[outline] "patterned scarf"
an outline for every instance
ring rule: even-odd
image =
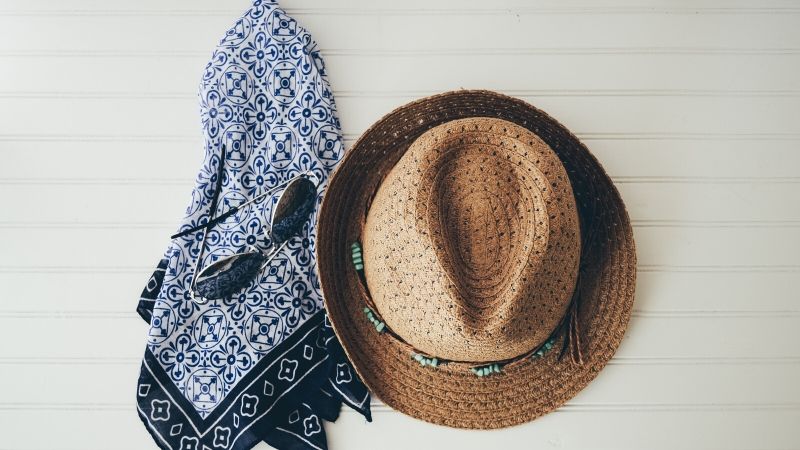
[[[327,449],[322,420],[335,421],[343,401],[370,420],[369,393],[356,376],[327,322],[315,266],[316,209],[307,225],[246,289],[227,298],[200,305],[189,299],[189,287],[194,271],[220,258],[255,247],[265,249],[271,245],[264,232],[279,195],[247,207],[207,231],[204,261],[197,262],[203,230],[173,240],[142,294],[137,311],[151,325],[137,389],[138,414],[160,448],[177,450],[250,449],[262,440],[279,449]],[[272,1],[258,0],[226,33],[204,71],[199,91],[206,154],[180,230],[208,221],[220,163],[225,165],[215,216],[306,171],[325,186],[328,175],[344,153],[341,132],[322,60],[310,35]],[[227,152],[223,161],[220,156],[223,144]]]

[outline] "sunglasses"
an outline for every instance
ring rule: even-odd
[[[213,217],[221,187],[225,157],[224,145],[217,175],[216,187],[211,204],[211,216],[207,222],[173,235],[172,239],[205,229],[190,288],[191,299],[200,304],[204,304],[211,300],[225,298],[249,285],[258,275],[286,246],[291,238],[298,234],[308,220],[315,206],[317,195],[317,184],[310,179],[308,172],[300,174],[244,203],[232,207],[217,217]],[[251,246],[251,250],[224,257],[199,270],[206,247],[205,242],[210,228],[226,219],[248,205],[258,202],[280,190],[283,189],[272,212],[269,228],[265,227],[261,231],[269,237],[270,245],[268,253]]]

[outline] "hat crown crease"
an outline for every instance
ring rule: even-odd
[[[532,211],[539,198],[533,199],[512,195],[527,191],[518,178],[510,178],[508,183],[517,185],[517,189],[503,189],[508,185],[494,182],[492,177],[498,175],[497,169],[487,169],[481,166],[481,156],[492,149],[478,142],[469,142],[458,147],[444,142],[446,155],[438,160],[430,170],[441,175],[436,176],[427,203],[427,224],[438,266],[450,282],[448,292],[457,307],[453,310],[454,318],[469,332],[491,331],[502,332],[513,318],[511,305],[523,299],[509,298],[520,295],[516,282],[529,267],[528,255],[533,248],[533,227],[535,222],[524,218],[525,210]],[[513,238],[524,238],[524,243],[514,243]],[[511,253],[514,247],[525,253]],[[459,177],[453,177],[451,173],[459,173]]]
[[[476,118],[452,121],[433,128],[418,138],[384,179],[370,207],[364,231],[365,276],[376,307],[390,328],[415,348],[430,355],[454,361],[487,362],[510,359],[530,351],[545,341],[564,315],[574,284],[580,248],[577,227],[577,213],[566,173],[555,153],[531,132],[501,119]]]

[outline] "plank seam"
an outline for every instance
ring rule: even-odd
[[[800,310],[659,310],[634,310],[632,313],[633,317],[649,318],[708,319],[771,318],[778,319],[792,319],[800,317]],[[65,310],[61,311],[15,310],[0,311],[0,320],[21,319],[33,319],[37,320],[50,319],[80,319],[103,320],[111,319],[124,320],[141,320],[133,311],[92,310],[76,311]]]
[[[786,228],[800,228],[800,220],[738,220],[720,221],[670,220],[632,219],[632,225],[636,228],[700,228],[709,229]],[[83,229],[110,230],[169,229],[175,226],[175,222],[113,222],[91,221],[72,222],[44,221],[0,221],[0,229]]]
[[[800,365],[800,357],[669,357],[624,357],[618,356],[609,361],[609,365],[663,366],[704,365]],[[0,365],[11,365],[15,366],[30,365],[121,365],[137,364],[141,363],[141,358],[109,357],[97,356],[85,357],[43,356],[41,357],[0,357]]]
[[[747,98],[772,97],[784,98],[800,96],[800,90],[789,89],[779,90],[749,89],[736,90],[714,89],[557,89],[523,90],[495,88],[497,90],[516,97],[743,97]],[[153,100],[166,99],[194,99],[198,96],[194,91],[177,92],[97,91],[1,91],[0,98],[39,99],[98,99],[102,100],[139,99]],[[417,98],[439,93],[434,90],[406,91],[400,90],[372,91],[354,91],[342,90],[335,93],[336,98]]]
[[[800,403],[793,402],[781,403],[754,403],[621,403],[617,404],[607,403],[567,403],[554,412],[626,412],[703,411],[796,411],[800,410]],[[127,411],[135,405],[131,404],[114,402],[103,403],[99,402],[66,402],[40,403],[28,402],[24,403],[16,402],[1,402],[0,411]],[[394,410],[382,403],[375,401],[370,404],[372,412],[394,412]],[[348,408],[343,408],[342,412],[355,412]]]
[[[667,141],[676,140],[693,140],[704,141],[708,140],[729,141],[800,140],[800,132],[776,133],[744,133],[740,132],[722,133],[667,132],[575,132],[576,136],[583,140],[663,140]],[[131,135],[92,135],[86,134],[64,135],[23,134],[0,134],[0,141],[15,142],[122,142],[202,142],[202,136],[198,134],[164,135],[153,134]],[[343,133],[344,141],[354,141],[361,134],[353,133]]]
[[[587,5],[568,7],[539,7],[471,8],[467,7],[449,8],[424,8],[414,9],[392,8],[284,8],[288,14],[293,15],[328,17],[332,15],[349,16],[432,16],[445,15],[449,16],[496,15],[508,16],[535,15],[657,15],[670,14],[693,15],[773,15],[800,14],[800,7],[700,7],[660,6],[646,7],[624,6],[611,6],[599,7]],[[217,9],[192,9],[174,8],[158,11],[139,9],[76,9],[10,9],[0,10],[0,15],[10,17],[97,17],[169,17],[176,16],[185,17],[189,16],[202,17],[235,14],[241,13],[242,8]]]
[[[730,273],[780,273],[787,272],[791,273],[800,272],[800,265],[651,265],[641,264],[637,267],[639,272],[676,272],[681,273],[686,272],[707,273],[711,272]],[[62,273],[66,274],[77,273],[117,273],[144,274],[153,269],[149,266],[120,266],[116,267],[110,266],[0,266],[0,273]]]
[[[325,56],[370,57],[449,56],[514,56],[537,55],[674,55],[710,55],[757,56],[796,55],[800,54],[800,48],[792,47],[615,47],[549,47],[527,48],[488,48],[437,49],[433,48],[407,49],[378,49],[328,48],[319,50]],[[0,57],[34,58],[38,57],[59,58],[186,58],[207,57],[209,52],[199,50],[184,50],[142,51],[122,49],[110,50],[94,50],[64,49],[62,50],[0,50]]]
[[[86,177],[82,178],[0,178],[0,185],[41,186],[81,186],[85,185],[96,186],[184,186],[192,184],[193,179],[171,178],[95,178]],[[721,176],[717,177],[699,176],[612,176],[612,180],[618,184],[793,184],[800,183],[800,176],[769,176],[733,177]]]

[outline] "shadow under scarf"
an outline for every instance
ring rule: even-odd
[[[195,270],[221,258],[253,247],[267,249],[271,243],[264,232],[279,194],[245,208],[218,224],[173,240],[141,295],[137,311],[150,326],[136,394],[138,414],[159,447],[173,450],[250,449],[262,440],[281,450],[327,449],[323,420],[336,420],[343,402],[370,420],[370,394],[357,377],[340,346],[325,315],[315,262],[316,216],[321,197],[307,225],[247,288],[226,298],[201,305],[190,299],[189,287]],[[320,182],[322,193],[329,174],[345,152],[333,97],[327,82],[323,61],[311,36],[272,1],[257,0],[225,34],[204,71],[199,92],[206,155],[179,231],[190,229],[302,173],[309,172]],[[223,176],[216,211],[210,211],[221,163]],[[203,261],[197,262],[204,231],[208,233]],[[222,145],[227,149],[222,161]]]

